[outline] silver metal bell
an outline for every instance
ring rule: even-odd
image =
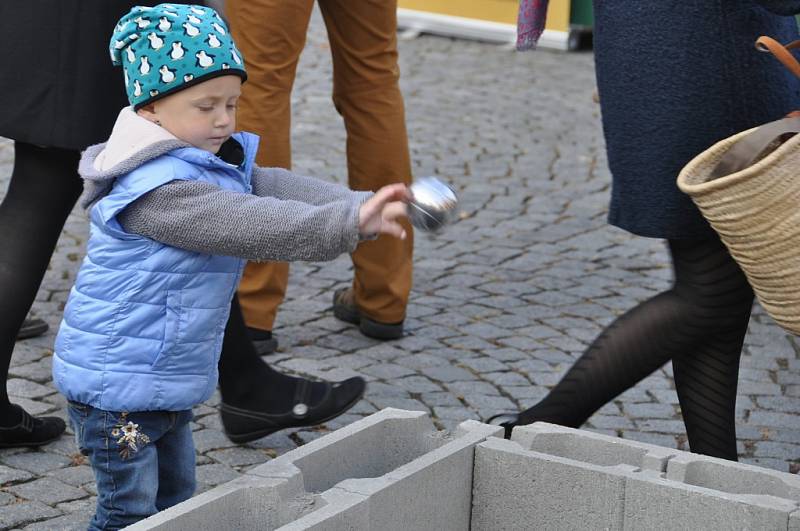
[[[426,231],[436,231],[455,220],[458,212],[458,200],[454,190],[434,176],[419,178],[409,188],[412,198],[407,207],[409,219],[416,228]]]

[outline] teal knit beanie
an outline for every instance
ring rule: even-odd
[[[151,7],[136,6],[118,22],[109,45],[112,61],[116,65],[122,65],[128,99],[135,110],[158,99],[203,81],[223,75],[239,75],[243,82],[247,77],[242,56],[235,45],[226,24],[214,10],[205,6],[172,4],[166,3]]]

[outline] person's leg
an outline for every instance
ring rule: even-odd
[[[68,411],[80,452],[88,458],[94,472],[97,491],[96,511],[88,526],[90,530],[120,529],[133,524],[157,512],[156,498],[159,487],[159,459],[156,444],[169,425],[168,412],[142,412],[129,414],[100,410],[87,405],[69,402]]]
[[[319,4],[324,18],[331,46],[334,74],[333,98],[336,108],[343,117],[347,133],[348,176],[350,187],[355,190],[375,190],[386,185],[400,182],[409,184],[412,180],[403,101],[399,86],[397,43],[396,1],[366,0],[356,3],[345,0],[320,0]],[[401,335],[412,279],[413,233],[409,224],[404,222],[408,237],[404,240],[383,236],[374,241],[363,242],[352,255],[355,271],[352,295],[348,295],[360,315],[380,324],[400,324],[393,330],[375,327],[375,337],[387,339]],[[370,330],[362,322],[361,330],[370,336]],[[346,315],[337,312],[337,317],[349,320]]]
[[[227,0],[225,13],[230,22],[232,34],[245,58],[248,70],[248,82],[243,85],[237,113],[238,129],[257,133],[261,138],[256,161],[260,166],[291,168],[290,126],[291,122],[291,93],[298,61],[305,43],[307,29],[313,6],[313,0],[300,0],[289,2],[278,0]],[[283,300],[288,283],[289,265],[284,262],[250,262],[246,266],[238,292],[245,319],[260,353],[265,354],[275,350],[277,344],[270,336],[278,307]]]
[[[578,428],[598,409],[670,360],[674,360],[676,385],[681,403],[692,450],[736,459],[733,420],[739,357],[754,295],[744,276],[719,239],[702,240],[669,241],[675,269],[675,284],[673,288],[643,303],[619,318],[605,330],[542,401],[519,414],[513,425],[544,421]],[[721,448],[735,448],[733,453],[715,451],[706,441],[711,436]]]
[[[299,426],[313,426],[334,418],[348,410],[363,396],[366,385],[362,378],[354,377],[341,382],[333,383],[289,376],[273,370],[258,356],[249,338],[238,301],[235,296],[232,302],[230,316],[226,326],[219,366],[219,385],[222,398],[221,417],[226,434],[233,442],[243,443],[260,438],[282,429]]]
[[[161,511],[188,499],[194,494],[196,487],[195,464],[195,451],[191,430],[192,410],[168,413],[170,424],[166,432],[156,443],[158,459],[158,490],[155,503],[157,510]]]
[[[77,151],[38,147],[28,144],[16,142],[14,166],[8,190],[0,207],[0,322],[0,427],[13,429],[0,431],[0,444],[6,445],[38,443],[58,437],[66,425],[58,418],[35,419],[31,430],[13,430],[23,417],[22,410],[9,402],[6,386],[10,362],[18,332],[33,302],[64,224],[82,190],[82,181],[77,173],[79,155]]]
[[[708,306],[698,313],[697,323],[705,330],[717,330],[696,349],[681,351],[672,360],[674,378],[691,451],[737,461],[735,413],[740,356],[752,309],[753,292],[742,270],[719,242],[716,252],[709,252],[701,256],[696,249],[685,249],[687,242],[672,242],[677,269],[703,270],[702,275],[695,275],[695,283],[683,286],[684,296],[692,297],[692,290],[701,296],[708,293]]]

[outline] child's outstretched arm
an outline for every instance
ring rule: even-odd
[[[346,199],[319,205],[232,192],[208,183],[193,181],[173,181],[144,195],[118,215],[118,220],[125,230],[172,246],[195,252],[235,256],[251,260],[306,261],[330,260],[343,253],[354,250],[359,241],[376,233],[402,235],[395,220],[406,212],[400,203],[407,193],[403,184],[375,194],[350,192]]]
[[[346,187],[339,184],[327,182],[317,178],[302,176],[285,169],[256,167],[253,171],[251,178],[254,194],[259,196],[300,201],[315,205],[320,205],[336,201],[349,199],[354,194],[364,194],[369,192],[355,192]]]

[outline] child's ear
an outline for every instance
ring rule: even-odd
[[[153,103],[149,103],[136,111],[138,115],[160,126],[160,122],[157,115],[155,110],[155,106]]]

